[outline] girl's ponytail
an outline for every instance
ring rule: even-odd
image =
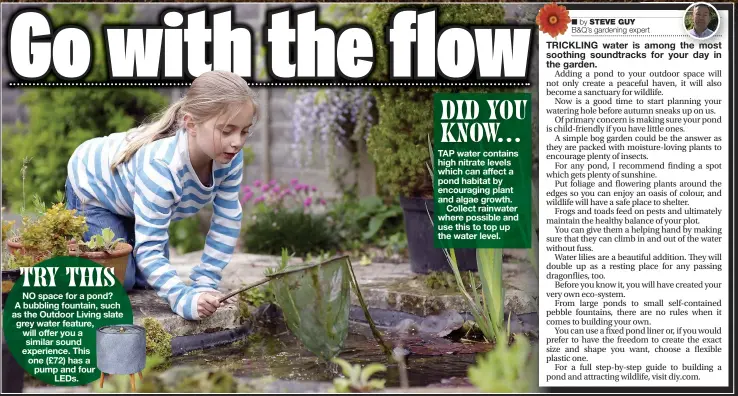
[[[154,141],[174,135],[179,122],[180,115],[180,111],[184,102],[184,97],[168,107],[154,122],[144,125],[128,132],[131,135],[127,137],[128,143],[123,151],[111,165],[111,171],[115,174],[117,166],[130,160],[137,151],[145,145]]]
[[[223,71],[211,71],[202,74],[194,80],[186,95],[168,108],[157,120],[130,131],[126,139],[128,144],[111,166],[112,173],[116,171],[117,166],[130,160],[137,151],[146,144],[174,135],[184,115],[189,114],[195,123],[199,123],[226,113],[230,109],[235,105],[243,105],[250,102],[253,106],[255,122],[259,117],[259,106],[255,93],[248,85],[244,79],[234,73]]]

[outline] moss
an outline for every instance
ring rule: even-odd
[[[172,335],[165,330],[159,321],[150,317],[148,317],[143,319],[143,326],[146,331],[146,340],[147,356],[157,355],[167,360],[172,355],[171,344]]]
[[[454,274],[446,272],[437,272],[433,271],[428,274],[420,277],[423,281],[424,285],[430,289],[435,290],[449,291],[452,292],[458,291],[457,283]],[[474,276],[474,284],[478,286],[478,285],[482,284],[478,274],[469,272],[465,273],[461,273],[462,280],[463,280],[467,289],[471,289],[471,277]]]

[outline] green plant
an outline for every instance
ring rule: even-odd
[[[33,220],[27,216],[22,219],[23,225],[20,234],[20,241],[26,251],[36,252],[53,256],[67,256],[69,252],[68,242],[73,239],[82,241],[82,236],[88,229],[85,217],[77,214],[76,209],[66,209],[62,202],[55,204],[44,212],[41,216]]]
[[[105,228],[98,234],[91,236],[89,241],[79,243],[80,247],[83,251],[102,251],[112,253],[120,242],[125,242],[125,238],[115,238],[115,234],[111,228]]]
[[[200,229],[200,218],[196,215],[172,223],[169,228],[169,242],[171,246],[177,250],[179,254],[183,254],[203,249],[205,245],[205,237],[203,233]]]
[[[98,393],[128,393],[132,392],[130,384],[130,377],[123,375],[111,375],[106,377],[102,388],[99,381],[94,381],[88,385],[89,389],[93,392]],[[142,382],[142,385],[137,385],[137,389],[145,393],[152,392],[146,388],[146,384],[151,382],[150,378],[155,376],[161,370],[169,365],[169,361],[159,356],[154,355],[147,356],[145,366],[141,373],[143,380],[136,378],[137,382]]]
[[[294,256],[294,252],[291,256],[287,248],[282,248],[280,251],[281,255],[276,267],[267,267],[264,272],[264,275],[267,276],[283,271],[287,268],[290,258]]]
[[[401,208],[396,204],[389,205],[385,203],[377,196],[369,196],[357,200],[349,197],[345,197],[329,205],[328,214],[333,221],[336,231],[341,239],[341,247],[345,249],[352,249],[368,244],[373,244],[389,246],[393,243],[401,245],[402,239],[389,239],[398,233],[404,234],[404,226]]]
[[[424,148],[426,135],[433,132],[433,94],[453,92],[490,92],[490,87],[476,88],[404,87],[383,87],[374,89],[374,95],[377,105],[379,117],[378,123],[372,127],[367,143],[368,153],[376,164],[378,185],[385,187],[387,193],[392,196],[398,195],[428,198],[433,196],[433,185],[425,171],[423,164],[428,160],[428,153]],[[415,8],[438,7],[439,29],[448,24],[465,25],[495,25],[504,23],[504,8],[498,4],[429,4],[425,3]],[[385,27],[392,12],[401,7],[406,7],[408,3],[401,4],[375,4],[363,23],[374,35],[377,48],[377,61],[372,78],[377,81],[387,81],[388,61],[389,53],[385,38]]]
[[[45,259],[48,256],[43,256],[39,259],[31,255],[25,254],[17,251],[12,254],[7,254],[7,260],[8,261],[4,260],[6,269],[16,269],[24,267],[30,267]]]
[[[476,364],[468,369],[469,381],[483,393],[511,393],[515,394],[528,393],[537,393],[539,389],[537,370],[538,366],[537,349],[532,347],[526,336],[518,335],[510,347],[505,343],[499,343],[494,350],[478,356]]]
[[[445,272],[432,271],[425,276],[424,277],[424,284],[429,288],[435,290],[446,290],[450,289],[454,290],[458,288],[455,276],[453,273]],[[473,282],[479,282],[478,274],[471,272],[467,272],[466,283],[464,284],[470,287]],[[473,280],[470,278],[476,278]]]
[[[456,285],[466,300],[469,308],[475,320],[488,342],[495,341],[499,344],[507,343],[509,336],[510,317],[508,317],[508,328],[504,327],[504,312],[505,290],[502,277],[503,257],[503,250],[499,248],[487,248],[483,249],[476,249],[476,256],[477,268],[482,290],[481,294],[477,294],[477,288],[474,276],[469,275],[470,290],[467,289],[463,282],[456,258],[454,249],[444,249],[456,281]],[[428,150],[430,157],[430,162],[425,164],[433,184],[433,153],[431,140],[428,135]],[[429,217],[433,220],[429,212]]]
[[[376,390],[384,389],[385,379],[370,379],[376,373],[386,371],[387,367],[379,363],[371,363],[363,368],[359,364],[352,365],[348,362],[339,358],[333,358],[332,361],[341,367],[343,374],[346,378],[337,378],[333,380],[334,388],[330,390],[333,393],[359,392],[361,393]]]
[[[338,240],[325,215],[314,214],[307,212],[301,209],[285,209],[261,211],[253,215],[253,219],[245,226],[242,235],[244,251],[265,254],[279,254],[284,246],[302,258],[309,253],[317,254],[334,249]]]
[[[274,301],[274,296],[272,290],[266,285],[264,286],[250,289],[245,292],[240,294],[239,297],[246,303],[254,307],[259,307],[265,303]]]
[[[145,120],[147,116],[164,108],[169,102],[168,98],[154,89],[117,86],[97,86],[60,89],[49,87],[25,88],[19,102],[27,107],[28,122],[4,126],[2,134],[2,175],[18,175],[23,166],[22,159],[27,158],[39,159],[33,168],[27,170],[28,187],[24,185],[22,180],[4,177],[3,182],[6,189],[4,196],[11,208],[16,211],[24,206],[24,189],[32,188],[45,202],[51,202],[57,189],[63,191],[67,172],[67,163],[72,153],[80,144],[88,139],[127,130]],[[115,24],[127,24],[132,21],[134,4],[55,4],[43,10],[49,14],[53,27],[65,25],[78,25],[86,27],[91,36],[93,64],[85,81],[102,81],[107,78],[108,70],[105,42],[98,23]],[[55,77],[49,76],[41,82],[55,82]]]
[[[5,242],[15,223],[15,221],[11,221],[3,220],[2,223],[2,243],[6,243]],[[3,212],[5,208],[3,206]]]

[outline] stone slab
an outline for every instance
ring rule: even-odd
[[[164,329],[174,336],[181,336],[212,332],[222,330],[236,328],[239,324],[239,312],[238,307],[234,304],[229,304],[219,309],[211,316],[205,319],[198,321],[187,320],[174,313],[166,302],[157,296],[155,290],[135,290],[129,293],[129,297],[132,305],[134,318],[134,324],[142,325],[143,319],[147,317],[151,317],[159,321]]]

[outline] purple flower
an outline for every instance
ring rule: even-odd
[[[263,193],[264,192],[265,192],[269,190],[270,188],[271,187],[267,184],[264,184],[261,189]]]
[[[307,207],[311,205],[312,203],[312,197],[307,197],[304,202],[304,206]]]
[[[316,186],[312,186],[311,189],[313,192],[317,191],[317,187]]]
[[[297,184],[294,188],[296,192],[302,191],[303,187],[305,186],[301,184]]]
[[[277,184],[277,181],[274,179],[272,179],[269,183],[270,186],[273,186]]]
[[[326,200],[321,198],[319,201],[320,204],[322,205],[326,205],[327,201],[326,203]]]
[[[320,155],[329,156],[328,149],[332,144],[339,145],[349,137],[354,134],[366,140],[370,129],[375,123],[370,110],[376,106],[371,91],[363,88],[318,90],[313,88],[304,88],[293,98],[294,108],[292,115],[292,126],[293,138],[291,144],[296,166],[305,166],[307,161],[313,158],[305,158],[315,151],[314,147],[316,143],[320,145]]]
[[[254,181],[253,184],[256,187],[260,187],[262,183],[262,181],[258,179]]]
[[[272,190],[273,193],[279,193],[281,189],[280,190],[280,186],[277,185],[273,187]]]
[[[244,198],[244,202],[246,202],[250,200],[253,196],[253,193],[250,191],[249,191],[245,193]]]
[[[300,181],[296,178],[292,178],[294,179],[291,179],[290,184],[293,185],[293,186],[298,184],[299,182]]]
[[[244,193],[248,193],[252,191],[251,190],[250,186],[244,186],[243,191]]]
[[[257,204],[264,201],[264,196],[259,196],[261,197],[257,197],[254,201],[255,204]]]

